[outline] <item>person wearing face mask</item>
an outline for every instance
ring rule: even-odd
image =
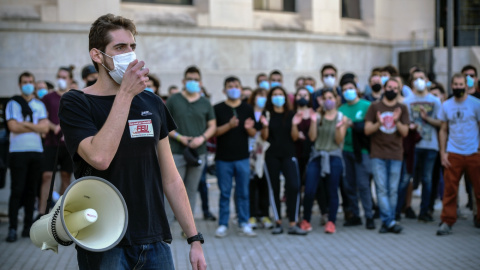
[[[270,88],[273,88],[278,86],[282,86],[283,84],[283,76],[281,72],[277,70],[274,70],[270,73],[269,77],[269,81],[268,81]]]
[[[147,86],[144,90],[149,91],[159,96],[161,96],[160,93],[161,82],[160,81],[156,76],[150,74],[148,75],[149,81],[147,82]]]
[[[394,77],[398,77],[401,75],[400,74],[397,68],[392,65],[387,65],[381,69],[380,76],[381,74],[381,84],[384,85],[386,81]],[[413,93],[409,86],[405,84],[401,86],[401,94],[403,97],[407,97],[411,95]]]
[[[51,93],[45,95],[42,100],[47,110],[49,125],[49,130],[44,139],[44,156],[42,182],[40,191],[38,215],[37,219],[43,215],[46,208],[53,171],[55,164],[55,158],[58,152],[57,166],[61,177],[61,185],[59,194],[62,195],[70,183],[73,170],[73,165],[67,150],[63,136],[58,115],[61,98],[68,90],[73,78],[73,66],[69,67],[60,67],[57,72],[57,89]]]
[[[467,65],[462,68],[461,73],[466,77],[467,87],[467,93],[479,99],[480,99],[480,92],[478,88],[478,83],[477,68],[472,65]]]
[[[371,75],[369,79],[369,85],[371,89],[371,93],[365,95],[364,98],[366,100],[372,102],[379,100],[382,97],[383,93],[383,89],[381,81],[381,77],[378,75]]]
[[[437,231],[437,236],[452,234],[452,226],[457,222],[457,200],[459,184],[461,177],[465,173],[470,176],[475,194],[477,210],[474,214],[474,223],[475,227],[480,228],[480,177],[480,153],[479,149],[480,133],[480,101],[466,93],[467,85],[465,76],[461,74],[454,74],[451,80],[451,85],[453,93],[453,97],[444,102],[438,117],[441,122],[441,126],[439,134],[440,153],[442,165],[444,166],[444,180],[445,184],[444,191],[443,206],[441,216],[441,223]]]
[[[403,151],[402,138],[407,136],[409,120],[407,107],[397,101],[397,96],[401,90],[399,81],[390,78],[384,85],[384,95],[382,99],[371,104],[366,114],[365,121],[365,135],[370,136],[371,148],[370,155],[379,208],[382,222],[380,233],[400,233],[403,228],[395,220],[395,216],[397,200],[397,192],[400,178],[403,155]]]
[[[184,181],[192,211],[194,211],[195,207],[196,195],[203,168],[205,166],[207,150],[206,145],[207,140],[215,135],[216,127],[216,119],[213,107],[208,99],[202,95],[202,83],[200,70],[195,66],[190,66],[184,71],[183,89],[180,93],[174,94],[167,99],[166,105],[170,112],[178,127],[175,131],[171,131],[169,135],[171,148],[177,168]],[[200,159],[204,161],[200,166],[187,165],[183,153],[186,146],[195,149],[199,155]],[[169,220],[173,220],[171,209],[167,207],[167,213]]]
[[[320,74],[324,87],[314,92],[312,98],[312,107],[315,111],[322,105],[318,103],[317,97],[322,96],[323,90],[330,89],[334,89],[337,93],[337,104],[341,104],[345,102],[341,93],[341,89],[337,84],[337,69],[334,65],[330,64],[326,64],[320,69]]]
[[[349,207],[353,216],[345,221],[344,226],[354,226],[362,224],[358,203],[359,198],[363,206],[367,229],[375,229],[375,224],[373,218],[373,213],[372,198],[370,186],[371,164],[369,155],[370,145],[370,140],[364,135],[365,117],[366,113],[370,105],[369,101],[358,98],[358,88],[353,80],[344,80],[341,85],[344,97],[348,103],[343,104],[339,109],[347,118],[346,125],[347,129],[343,149],[343,156],[345,163],[345,168],[346,174],[344,178],[344,187],[350,203]]]
[[[9,132],[9,165],[11,180],[11,191],[8,206],[9,224],[6,242],[15,242],[17,239],[18,213],[20,206],[24,207],[25,216],[24,214],[22,237],[29,237],[30,228],[33,223],[34,206],[37,193],[38,184],[41,178],[41,167],[43,156],[43,148],[40,134],[48,132],[48,127],[47,112],[43,103],[34,97],[34,75],[28,72],[24,72],[19,76],[18,83],[21,93],[11,98],[7,103],[5,109],[5,113],[6,127]]]
[[[38,99],[42,99],[45,95],[49,93],[47,87],[47,85],[45,81],[36,81],[35,86],[35,94]]]
[[[115,247],[106,251],[94,252],[76,246],[78,269],[134,269],[140,259],[143,268],[156,269],[174,269],[174,264],[169,245],[172,236],[165,211],[166,197],[174,210],[175,215],[191,246],[189,258],[193,268],[205,270],[206,266],[202,248],[203,238],[197,231],[182,178],[176,168],[169,141],[168,135],[176,129],[176,124],[160,97],[145,90],[149,69],[145,67],[145,62],[136,59],[136,27],[130,19],[110,14],[106,14],[99,17],[91,26],[89,36],[89,53],[95,67],[99,72],[97,82],[81,91],[71,90],[62,96],[59,112],[60,123],[68,151],[74,163],[75,178],[87,175],[105,178],[122,194],[128,209],[128,226],[123,237]],[[205,139],[198,133],[196,139],[192,138],[191,146],[195,147],[201,144]],[[193,188],[195,196],[198,185],[198,179]],[[188,114],[189,118],[197,122],[195,115]]]
[[[441,108],[440,100],[428,92],[426,85],[426,76],[424,70],[417,69],[412,72],[411,83],[414,94],[404,99],[404,103],[407,107],[411,121],[415,124],[417,131],[421,135],[421,140],[415,145],[415,149],[413,167],[418,172],[422,185],[422,196],[418,220],[425,222],[432,222],[433,218],[429,212],[430,196],[432,192],[432,176],[434,164],[438,153],[438,141],[436,128],[440,126],[441,122],[437,118],[438,112]],[[404,177],[401,181],[399,189],[399,200],[397,206],[397,211],[403,204],[404,200],[401,200],[405,195],[406,188],[412,175],[405,171]]]
[[[267,90],[271,89],[270,88],[270,85],[268,81],[268,76],[264,73],[260,73],[256,75],[256,83],[258,87],[263,88]]]
[[[272,231],[272,234],[283,234],[281,215],[280,192],[280,172],[285,178],[285,190],[287,209],[287,214],[289,221],[289,226],[288,233],[294,235],[304,235],[308,234],[297,225],[298,221],[300,194],[300,176],[298,170],[298,163],[295,157],[295,148],[293,138],[296,136],[292,127],[292,122],[294,114],[287,99],[287,92],[280,86],[275,86],[269,91],[264,113],[260,120],[262,124],[261,136],[263,140],[269,141],[270,145],[265,155],[265,173],[269,187],[269,192],[271,204],[275,219],[275,226]]]
[[[226,236],[228,232],[228,226],[230,215],[230,195],[232,192],[233,179],[235,179],[235,197],[238,222],[240,229],[240,234],[244,236],[254,237],[256,234],[248,222],[250,216],[249,197],[249,188],[250,172],[248,139],[255,135],[256,131],[254,127],[254,114],[251,106],[242,102],[240,98],[242,89],[240,81],[237,77],[231,77],[225,78],[224,87],[224,92],[227,97],[226,101],[216,104],[214,107],[217,123],[217,127],[215,135],[217,138],[217,143],[215,160],[216,168],[216,174],[220,191],[219,206],[219,226],[214,235],[221,238]]]
[[[98,72],[93,65],[89,64],[89,65],[84,66],[81,73],[82,77],[83,82],[84,80],[85,86],[86,87],[88,87],[92,85],[97,81],[98,77]]]
[[[344,168],[342,155],[341,151],[346,131],[346,117],[336,109],[336,92],[333,90],[324,90],[322,94],[323,106],[319,114],[315,113],[310,117],[311,123],[308,135],[313,145],[306,171],[305,191],[303,201],[303,220],[300,226],[305,230],[309,231],[313,229],[310,224],[313,201],[319,182],[326,182],[328,189],[327,193],[328,203],[328,220],[324,229],[325,233],[334,234],[336,231],[335,223],[339,204],[338,192],[340,179],[344,173]]]
[[[254,126],[256,133],[255,137],[250,138],[250,161],[252,173],[249,186],[250,208],[250,213],[249,224],[254,229],[260,226],[266,229],[271,229],[273,224],[269,216],[269,192],[266,178],[264,173],[265,153],[268,147],[267,146],[268,143],[261,139],[261,134],[262,124],[260,120],[266,104],[268,91],[263,88],[257,88],[252,94],[248,100],[248,104],[253,107],[254,113]]]

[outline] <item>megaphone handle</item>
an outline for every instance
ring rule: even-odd
[[[56,171],[57,173],[58,157],[59,153],[60,145],[58,145],[55,157],[54,166],[52,172],[52,176],[50,186],[49,193],[47,201],[46,208],[44,213],[46,214],[49,213],[51,202],[52,204],[52,198],[53,190],[55,179]]]
[[[64,246],[68,246],[74,243],[72,242],[74,241],[64,241],[60,239],[57,233],[56,228],[56,223],[58,218],[60,214],[61,206],[60,206],[56,209],[51,222],[51,231],[54,238],[57,243]]]

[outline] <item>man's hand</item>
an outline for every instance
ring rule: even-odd
[[[237,117],[236,116],[232,116],[232,117],[229,121],[229,125],[231,129],[237,127],[239,123],[239,121]]]
[[[189,141],[193,139],[193,137],[188,136],[184,136],[182,135],[179,139],[180,143],[181,143],[186,146],[188,145]]]
[[[426,121],[427,117],[428,117],[426,111],[423,107],[420,107],[420,115],[422,119]]]
[[[247,118],[244,123],[244,128],[247,129],[253,128],[255,123],[253,119],[249,118]]]
[[[398,107],[394,110],[393,115],[393,119],[396,123],[397,122],[402,114],[402,110]]]
[[[196,241],[191,244],[190,255],[189,253],[190,260],[192,267],[193,270],[204,270],[208,267],[207,266],[204,256],[203,250],[200,242]]]
[[[61,130],[61,128],[59,124],[55,126],[54,133],[56,135],[58,135]]]
[[[191,148],[195,149],[202,145],[204,142],[205,144],[205,139],[201,136],[197,136],[199,137],[193,137],[188,145]]]
[[[384,124],[384,120],[381,116],[381,114],[378,110],[377,113],[377,120],[380,124],[382,127]]]
[[[449,168],[451,165],[448,159],[448,153],[444,152],[442,153],[440,153],[441,161],[442,166],[444,166],[444,168]]]
[[[142,69],[145,65],[144,61],[135,60],[130,63],[125,72],[122,82],[120,86],[120,92],[124,92],[129,95],[135,96],[143,91],[147,87],[146,82],[149,80],[147,76],[150,70],[147,68]]]

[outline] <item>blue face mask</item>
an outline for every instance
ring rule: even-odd
[[[256,105],[260,108],[264,108],[266,103],[267,99],[268,98],[259,96],[258,98],[257,96]]]
[[[236,99],[240,98],[241,94],[241,90],[237,88],[231,88],[226,90],[227,97],[230,99],[236,100]]]
[[[347,102],[350,101],[354,101],[357,97],[357,91],[354,89],[348,89],[344,91],[343,95],[345,99]]]
[[[196,93],[200,92],[201,89],[200,88],[199,82],[198,82],[194,80],[190,80],[186,82],[185,87],[187,91],[187,92],[192,93]]]
[[[148,87],[147,87],[143,90],[148,91],[153,93],[154,92],[152,88]]]
[[[272,99],[272,104],[277,107],[282,107],[285,103],[285,96],[273,96]]]
[[[48,95],[48,90],[44,88],[40,89],[37,91],[37,94],[38,98],[42,99],[47,93]]]
[[[315,92],[314,91],[314,90],[313,86],[309,85],[306,85],[305,88],[311,93]]]
[[[279,82],[271,82],[270,84],[271,88],[278,87],[276,86],[280,86],[283,85]]]
[[[382,76],[381,78],[382,86],[385,85],[386,81],[387,82],[389,78],[388,76]]]
[[[466,76],[467,86],[469,88],[475,87],[474,86],[474,79],[470,76]]]
[[[429,88],[431,87],[432,83],[433,82],[429,81],[427,82],[426,83],[426,87]]]
[[[259,83],[259,87],[262,88],[267,89],[265,90],[269,90],[269,85],[268,81],[263,81]]]
[[[32,94],[34,91],[34,85],[32,84],[24,84],[21,89],[22,93],[27,96]]]

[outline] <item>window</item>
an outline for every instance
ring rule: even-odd
[[[161,4],[165,4],[184,5],[192,5],[193,0],[121,0],[124,2],[131,2],[144,3]]]
[[[345,18],[357,19],[361,19],[360,4],[360,0],[342,0],[342,17]]]
[[[254,9],[257,10],[282,11],[295,12],[295,0],[254,0]]]

